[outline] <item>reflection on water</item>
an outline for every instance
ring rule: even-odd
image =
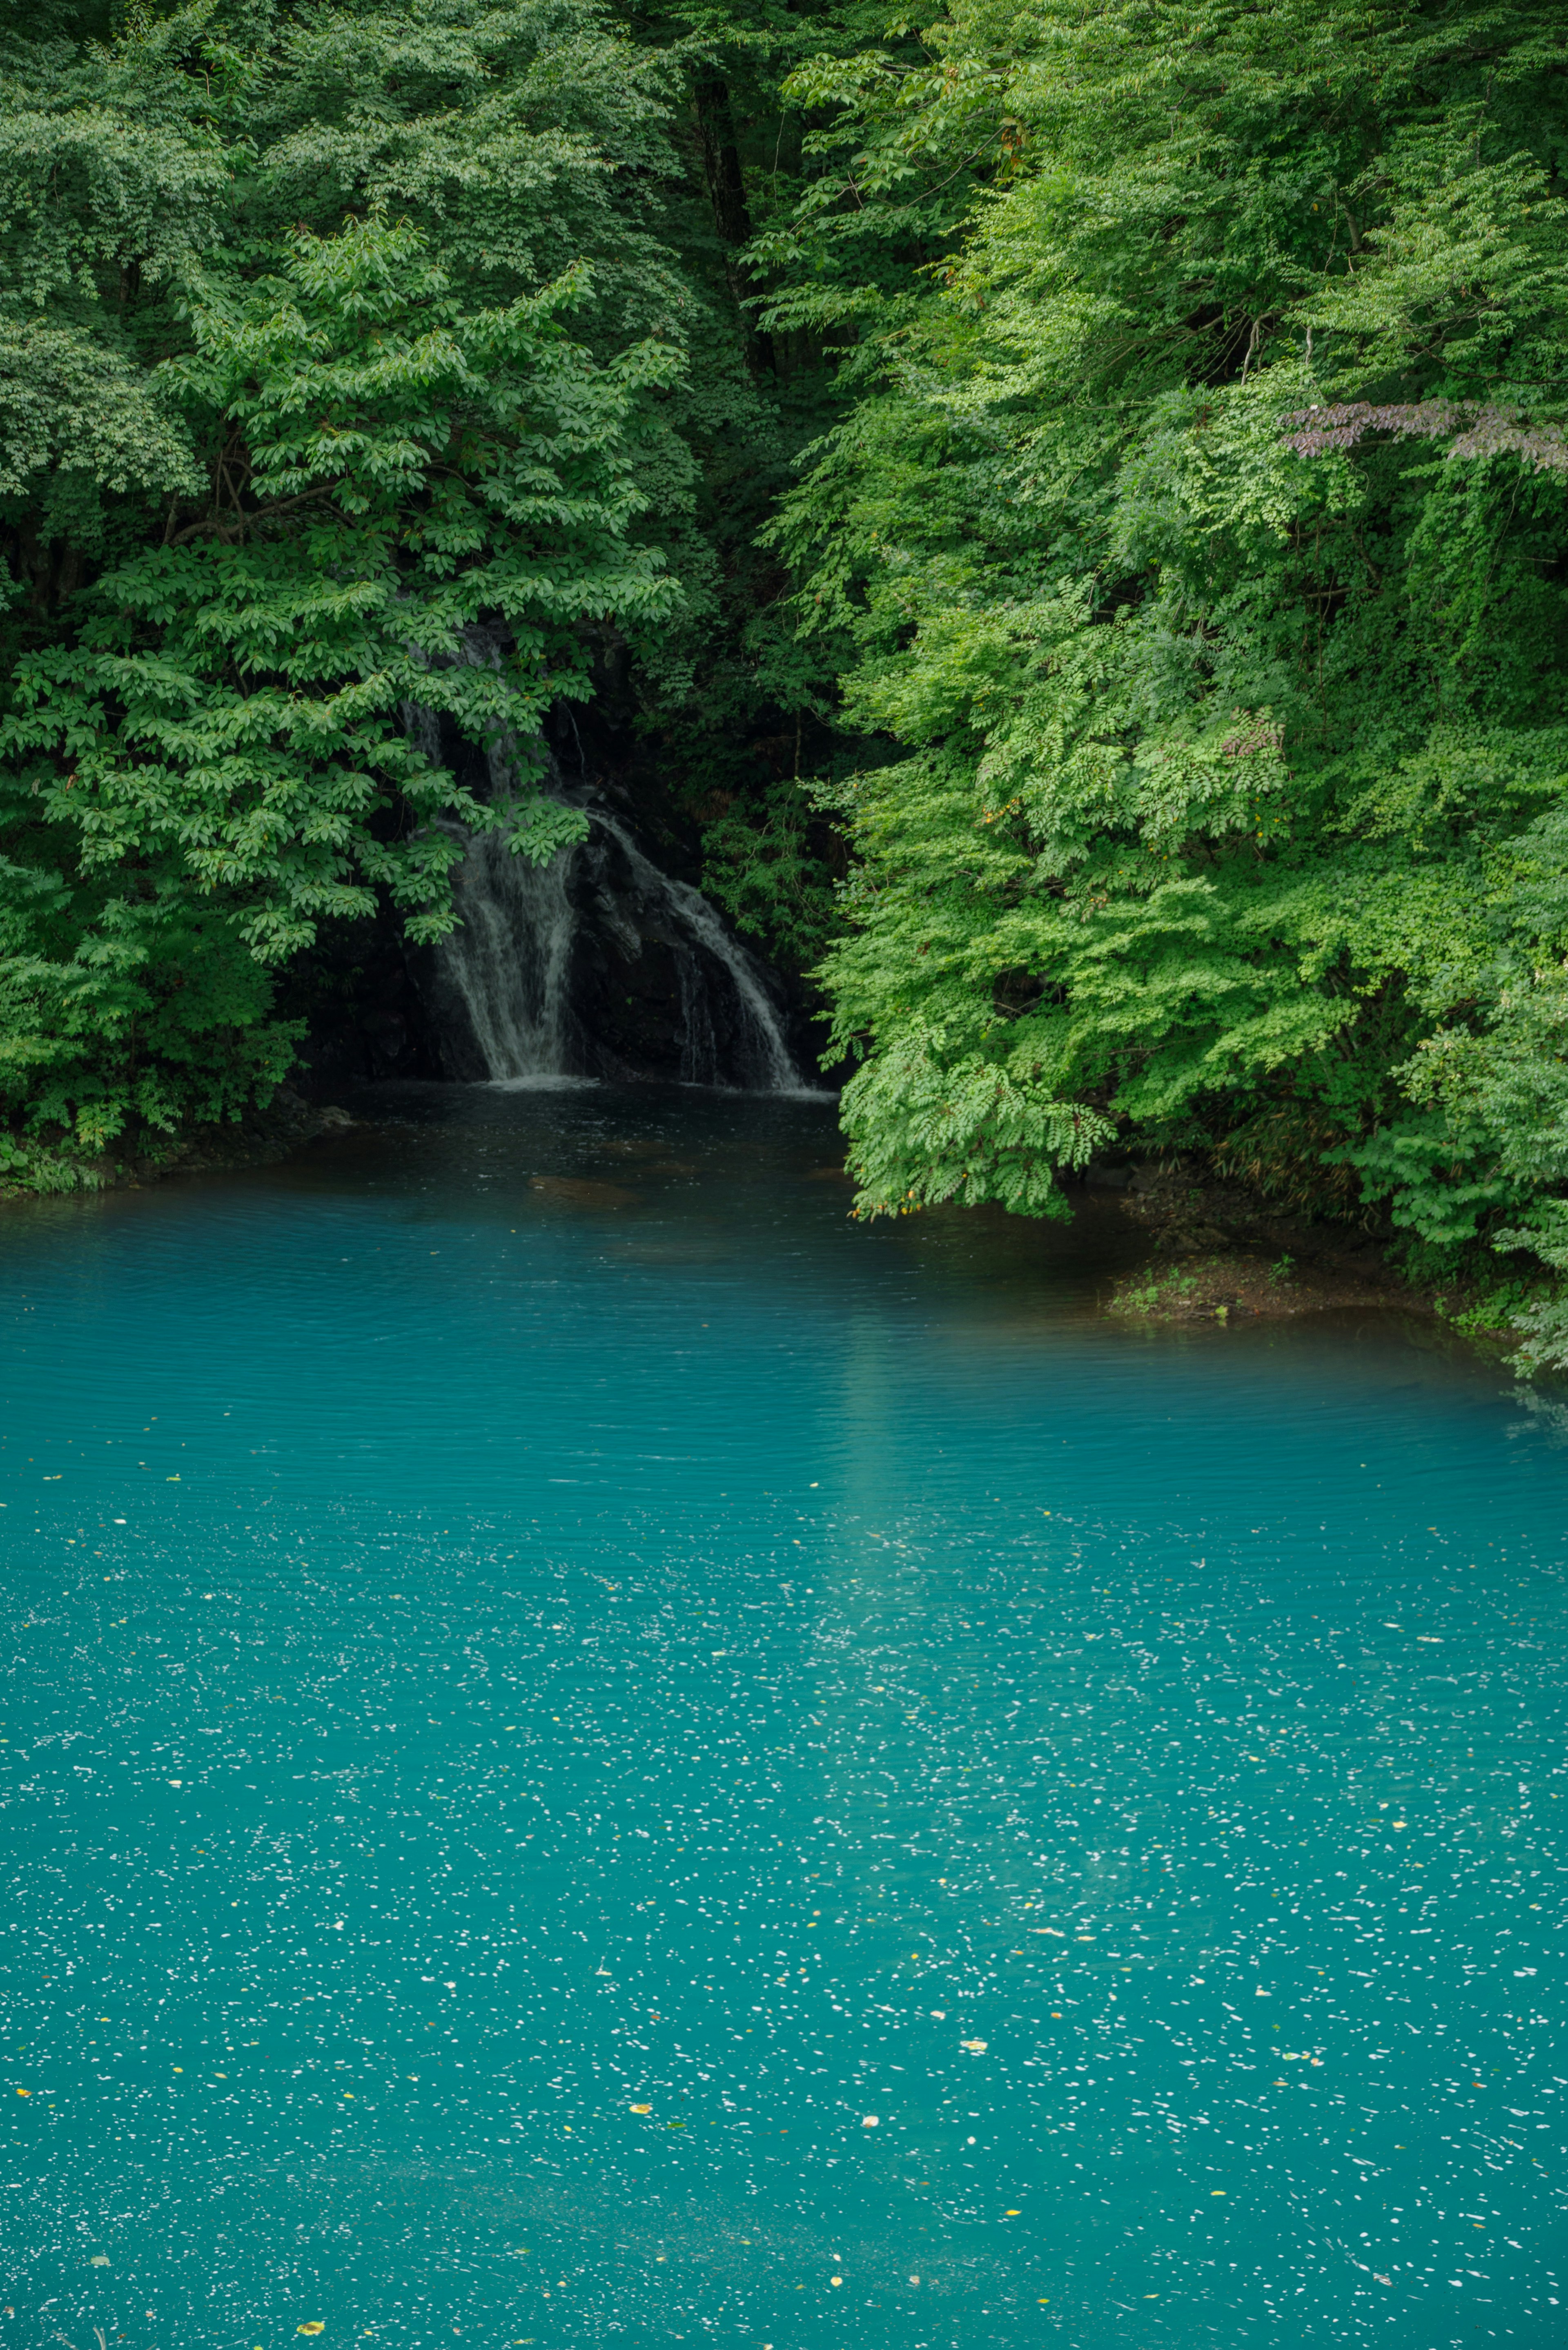
[[[1064,1231],[961,1216],[852,1227],[822,1106],[706,1097],[428,1090],[381,1096],[379,1124],[279,1170],[8,1212],[0,1229],[7,1345],[1,1494],[11,1669],[0,1790],[10,1887],[0,2210],[17,2340],[276,2349],[319,2324],[325,2344],[773,2345],[774,2350],[979,2350],[979,2345],[1562,2343],[1563,1467],[1552,1420],[1523,1412],[1504,1379],[1386,1320],[1127,1335],[1089,1311],[1127,1240],[1112,1215]]]

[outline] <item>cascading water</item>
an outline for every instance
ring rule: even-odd
[[[721,1081],[706,963],[717,964],[733,991],[750,1080],[754,1090],[783,1093],[803,1091],[803,1081],[753,959],[725,930],[711,902],[696,889],[664,874],[641,852],[618,822],[600,810],[589,818],[618,842],[639,889],[666,914],[669,924],[679,935],[676,946],[684,1017],[681,1076],[685,1081],[710,1084]]]
[[[589,804],[587,838],[538,868],[509,849],[501,832],[473,834],[453,882],[459,925],[436,951],[442,1025],[461,1032],[452,1058],[466,1074],[536,1084],[604,1074],[674,1074],[686,1082],[784,1094],[809,1090],[792,1054],[763,968],[729,931],[701,891],[662,872],[616,816]],[[505,754],[494,749],[486,755],[489,797],[504,799],[514,785]],[[574,797],[557,774],[554,795]],[[433,723],[416,712],[412,722],[433,734]],[[640,1031],[627,1016],[630,1005],[643,1016]]]
[[[568,884],[576,850],[562,850],[542,867],[511,852],[498,832],[474,835],[453,887],[460,924],[439,950],[442,967],[466,1010],[479,1053],[491,1079],[545,1079],[568,1075],[571,1045],[568,1003],[569,967],[576,918]]]

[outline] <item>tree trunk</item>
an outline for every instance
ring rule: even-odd
[[[724,250],[725,271],[741,323],[748,365],[754,375],[776,371],[776,359],[770,338],[757,328],[753,313],[745,307],[749,278],[741,256],[753,234],[728,87],[722,75],[709,68],[697,78],[695,95],[705,174],[715,222]]]

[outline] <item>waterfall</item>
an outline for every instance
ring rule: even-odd
[[[576,850],[562,850],[542,867],[511,852],[498,832],[474,834],[453,886],[459,925],[439,949],[441,964],[466,1010],[475,1043],[490,1079],[539,1080],[567,1076],[571,1044],[567,993],[575,915],[568,885]]]
[[[599,1075],[670,1075],[690,1083],[786,1094],[810,1090],[794,1058],[763,966],[729,931],[701,891],[662,872],[622,822],[597,805],[587,805],[588,838],[538,867],[509,851],[500,832],[473,833],[452,885],[459,926],[437,949],[438,1014],[459,1036],[453,1061],[491,1080],[545,1084]],[[659,1033],[654,1040],[627,1031],[625,983],[653,958],[673,972],[669,1002],[659,1006]],[[488,754],[490,797],[505,796],[513,778],[504,753]],[[556,795],[570,796],[557,775]]]
[[[685,935],[685,948],[677,947],[684,1014],[681,1076],[686,1082],[718,1083],[718,1067],[708,981],[701,958],[718,963],[734,992],[753,1090],[794,1093],[806,1089],[752,957],[724,928],[711,902],[700,890],[662,873],[639,849],[617,821],[601,811],[590,816],[620,846],[639,888],[666,910],[673,927]]]

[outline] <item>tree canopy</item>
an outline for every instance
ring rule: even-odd
[[[852,338],[857,396],[775,525],[802,575],[800,622],[846,642],[846,711],[884,751],[835,796],[857,857],[828,968],[839,1040],[864,1056],[845,1099],[863,1208],[875,1213],[950,1198],[1051,1211],[1055,1174],[1115,1139],[1145,1150],[1189,1149],[1320,1214],[1386,1203],[1396,1225],[1430,1248],[1521,1236],[1558,1262],[1558,1194],[1568,1166],[1563,1070],[1568,479],[1564,23],[1549,6],[1095,4],[955,0],[912,62],[883,47],[802,68],[794,86],[823,108],[824,185],[791,224],[795,276],[780,307]],[[867,211],[912,230],[969,187],[934,265],[888,280]]]

